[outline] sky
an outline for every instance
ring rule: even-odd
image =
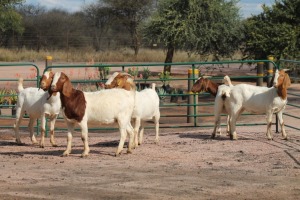
[[[75,12],[81,10],[81,7],[97,1],[98,0],[26,0],[26,4],[34,4],[32,5],[40,4],[41,6],[45,6],[47,9],[58,8],[66,10],[70,12]],[[249,17],[252,15],[256,15],[262,12],[262,8],[260,7],[264,4],[268,5],[266,6],[271,6],[274,2],[276,0],[239,0],[241,1],[237,4],[240,8],[240,12],[242,17],[245,18]]]

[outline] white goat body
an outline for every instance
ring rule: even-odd
[[[24,80],[20,79],[18,85],[18,89],[19,93],[16,108],[16,121],[14,127],[17,144],[21,144],[21,141],[19,133],[19,127],[21,123],[25,111],[29,117],[29,123],[30,137],[33,144],[37,143],[36,139],[34,135],[34,130],[33,126],[36,119],[41,118],[41,136],[40,147],[44,147],[44,140],[45,130],[46,116],[50,118],[50,135],[51,133],[50,141],[53,146],[57,146],[54,139],[54,127],[56,119],[59,114],[61,106],[60,98],[60,94],[58,93],[50,95],[48,92],[38,88],[32,88],[32,87],[24,89],[23,86],[23,81]],[[47,75],[49,75],[47,71]]]
[[[272,121],[272,115],[276,112],[281,126],[282,135],[284,139],[288,139],[285,131],[284,126],[282,115],[283,112],[287,103],[286,92],[287,89],[290,85],[290,80],[287,74],[282,70],[278,73],[278,69],[275,74],[274,87],[270,88],[250,85],[248,84],[241,84],[230,87],[219,88],[218,94],[215,100],[215,124],[219,124],[218,117],[220,114],[220,110],[225,109],[229,115],[230,131],[230,135],[231,139],[237,139],[236,130],[236,121],[243,111],[247,111],[252,113],[261,114],[266,114],[267,122],[267,135],[268,139],[272,139],[272,135],[270,129]],[[215,135],[215,129],[212,136],[213,138]]]
[[[81,137],[84,144],[84,150],[81,156],[86,156],[89,154],[88,135],[88,122],[97,122],[101,124],[108,124],[116,122],[118,123],[121,136],[118,148],[117,147],[116,155],[121,154],[128,131],[130,142],[129,140],[128,151],[130,154],[133,143],[133,135],[134,131],[130,123],[131,116],[132,116],[135,98],[135,91],[128,91],[121,89],[102,90],[95,92],[84,92],[74,89],[68,77],[63,72],[57,72],[54,77],[51,87],[51,91],[60,91],[61,93],[62,108],[64,117],[68,127],[68,139],[67,148],[63,154],[66,156],[71,153],[72,139],[75,124],[79,125],[81,129]]]
[[[153,82],[152,87],[153,88],[148,88],[136,93],[135,100],[135,105],[133,113],[132,118],[135,119],[135,124],[134,128],[135,132],[135,145],[140,144],[142,144],[143,140],[144,128],[144,121],[154,119],[156,135],[155,136],[155,142],[158,143],[159,139],[159,121],[160,117],[159,102],[159,98],[155,90],[155,85]]]
[[[144,121],[154,119],[156,135],[155,142],[158,143],[159,139],[159,121],[160,117],[159,102],[159,98],[155,90],[155,83],[152,83],[152,88],[147,88],[141,91],[136,91],[134,111],[132,117],[135,123],[134,129],[135,133],[135,146],[142,144],[143,140],[144,128]],[[135,84],[132,76],[126,73],[122,72],[116,72],[106,81],[105,85],[107,89],[112,88],[122,88],[126,90],[131,90],[135,91]]]

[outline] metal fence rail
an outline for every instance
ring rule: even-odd
[[[140,67],[138,69],[149,68],[151,72],[158,73],[163,72],[163,67],[166,65],[172,65],[172,69],[182,70],[186,70],[186,75],[181,74],[175,78],[173,76],[171,79],[157,78],[157,74],[148,79],[135,79],[137,84],[155,82],[160,88],[164,81],[170,81],[172,86],[178,82],[185,82],[184,87],[185,92],[181,94],[158,94],[162,100],[160,105],[161,113],[161,121],[160,128],[167,128],[208,127],[214,127],[213,123],[204,122],[209,118],[213,117],[213,102],[210,95],[206,93],[196,94],[190,92],[189,84],[192,84],[199,76],[194,72],[199,68],[204,67],[207,73],[205,66],[209,66],[211,70],[214,66],[219,66],[220,69],[216,68],[218,70],[223,70],[223,67],[231,67],[231,65],[245,63],[264,63],[260,66],[271,65],[275,68],[279,68],[278,65],[271,60],[245,60],[243,61],[202,62],[167,63],[114,64],[76,65],[47,65],[44,71],[50,70],[57,71],[64,71],[71,79],[74,87],[78,88],[95,89],[95,85],[98,83],[104,83],[106,79],[100,79],[99,76],[96,76],[100,68],[110,68],[111,71],[128,71],[129,68],[135,68]],[[269,72],[270,70],[262,74],[257,68],[257,72],[252,75],[247,75],[231,76],[230,79],[240,81],[244,79],[267,80],[271,76]],[[40,73],[39,69],[35,64],[29,63],[6,63],[4,64],[0,64],[0,67],[19,66],[34,66],[37,71],[37,76],[33,79],[28,80],[26,78],[25,81],[35,81],[38,88]],[[99,126],[95,125],[89,127],[89,130],[116,130],[117,126]],[[240,123],[236,126],[249,126],[262,125],[266,124],[265,122],[260,120],[259,122],[245,123]],[[173,96],[186,97],[188,100],[181,100],[176,103],[166,102]],[[66,130],[66,126],[62,123],[64,125],[57,125],[55,130]],[[223,76],[215,76],[210,78],[213,80],[223,79]],[[151,129],[155,127],[151,123],[147,123],[146,129]],[[17,79],[10,78],[0,80],[1,81],[17,81]],[[2,126],[1,123],[0,128],[13,128],[13,124],[10,126]],[[299,119],[299,117],[286,113],[287,116]],[[299,105],[293,104],[287,104],[296,108],[299,108]],[[252,114],[244,113],[243,117],[252,116]],[[1,118],[12,118],[12,116],[1,116]],[[298,130],[298,128],[289,125],[287,126]],[[188,69],[191,69],[191,75],[188,74]],[[90,71],[94,72],[96,74],[89,74]],[[76,75],[75,70],[79,70]],[[25,126],[20,127],[24,128]]]
[[[14,104],[9,104],[10,99],[15,98],[17,98],[17,91],[14,89],[4,87],[0,88],[0,120],[3,119],[9,119],[14,118],[16,105]],[[39,87],[40,70],[36,64],[32,63],[0,63],[0,68],[7,68],[20,67],[24,67],[24,71],[22,70],[20,73],[29,70],[33,67],[35,70],[34,75],[35,77],[30,78],[26,78],[22,81],[27,82],[33,82],[34,87]],[[6,82],[6,83],[11,82],[16,83],[18,80],[18,78],[6,77],[8,78],[4,78],[0,79],[0,84]],[[5,114],[1,113],[2,108],[3,109],[11,109],[11,114]],[[10,125],[6,125],[0,124],[0,128],[13,128],[13,123]],[[37,125],[36,128],[38,133],[39,131],[39,121],[37,121]],[[11,94],[6,93],[8,90],[13,91],[15,91]],[[24,128],[28,126],[22,126],[19,128]]]

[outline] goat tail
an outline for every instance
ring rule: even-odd
[[[224,102],[225,100],[225,99],[230,97],[230,90],[225,90],[223,91],[222,92],[221,96],[223,100]]]
[[[18,92],[22,92],[20,91],[24,90],[23,83],[23,78],[19,78],[18,83],[18,88],[17,86]]]
[[[227,83],[231,88],[233,86],[231,82],[231,80],[229,76],[227,74],[224,78],[226,84],[227,81]]]
[[[152,89],[155,90],[155,88],[156,84],[154,83],[152,83]]]

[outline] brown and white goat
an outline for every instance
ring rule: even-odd
[[[224,90],[220,92],[220,87],[216,97],[215,110],[215,116],[218,116],[225,107],[230,117],[230,135],[231,139],[237,139],[236,128],[236,121],[243,111],[246,111],[257,114],[266,114],[267,126],[267,137],[270,141],[272,139],[271,128],[272,120],[272,116],[275,112],[277,114],[281,127],[282,135],[283,139],[287,139],[287,135],[285,131],[283,117],[282,118],[283,112],[287,103],[287,89],[291,84],[290,79],[287,73],[283,70],[276,70],[274,77],[273,87],[270,88],[257,86],[246,84],[240,84],[233,86],[229,88],[224,88]],[[226,90],[226,96],[220,95],[225,92]],[[214,131],[212,136],[213,138],[215,133]]]
[[[206,78],[200,77],[193,85],[191,89],[192,92],[195,93],[203,92],[207,92],[216,97],[218,90],[219,87],[231,87],[233,86],[229,77],[226,75],[224,78],[225,82],[230,86],[225,85],[221,85],[221,86],[214,82]],[[219,123],[214,127],[214,131],[215,133],[217,129],[218,131],[221,136],[221,132],[220,123]],[[229,134],[229,116],[227,116],[227,134]],[[224,109],[223,108],[222,113],[227,114],[226,110]],[[219,116],[219,121],[220,119],[220,114]]]
[[[53,94],[48,91],[51,85],[54,73],[50,71],[46,71],[43,75],[40,82],[40,87],[41,89],[32,87],[24,89],[23,86],[23,79],[19,79],[18,86],[18,99],[16,107],[16,119],[14,127],[16,139],[17,144],[21,144],[19,133],[19,127],[21,123],[23,116],[25,112],[29,115],[29,125],[30,137],[33,144],[37,143],[36,139],[34,135],[34,130],[33,126],[36,119],[41,118],[41,136],[40,147],[44,147],[45,126],[46,122],[46,117],[50,118],[50,141],[53,146],[57,146],[54,139],[54,128],[57,116],[58,116],[61,108],[60,95],[59,93],[53,93]]]
[[[155,85],[156,84],[152,83],[152,88],[147,88],[141,91],[136,91],[135,99],[135,103],[134,110],[132,116],[132,120],[133,118],[135,123],[134,127],[135,145],[142,144],[143,140],[144,128],[144,121],[149,120],[153,120],[155,124],[155,129],[156,133],[155,142],[158,143],[159,139],[159,121],[160,117],[159,102],[159,98],[155,90]],[[132,77],[128,73],[115,72],[108,80],[105,84],[106,88],[122,88],[126,90],[135,90],[135,84]]]
[[[116,155],[120,154],[123,148],[127,135],[126,131],[128,132],[130,141],[128,147],[128,153],[132,152],[133,138],[133,129],[130,123],[131,116],[133,111],[135,92],[121,89],[102,90],[95,92],[84,92],[74,89],[70,80],[67,75],[62,72],[56,72],[51,86],[51,91],[61,93],[60,98],[61,98],[63,114],[68,127],[67,148],[62,155],[68,156],[71,152],[72,142],[72,136],[75,124],[79,125],[81,129],[81,137],[84,144],[84,150],[81,156],[86,156],[89,154],[88,135],[88,122],[95,122],[107,124],[116,122],[118,123],[121,136],[118,148],[117,147]]]

